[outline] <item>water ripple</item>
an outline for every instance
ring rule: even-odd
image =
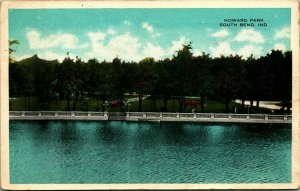
[[[10,121],[10,171],[11,183],[287,183],[291,181],[291,125],[274,125],[270,127],[266,124],[205,124],[183,123],[104,122],[57,121]]]

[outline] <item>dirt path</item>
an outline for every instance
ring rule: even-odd
[[[282,107],[277,105],[281,102],[277,101],[260,101],[259,103],[259,107],[264,108],[278,110]],[[250,105],[250,101],[245,101],[245,105]],[[241,100],[235,100],[236,103],[241,104]],[[253,105],[256,105],[256,101],[254,101]]]

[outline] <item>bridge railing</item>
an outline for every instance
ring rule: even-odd
[[[291,115],[278,115],[256,114],[237,114],[215,113],[179,113],[157,112],[97,112],[75,111],[10,111],[9,114],[10,117],[41,117],[39,116],[46,117],[91,117],[114,116],[123,116],[135,118],[174,118],[197,119],[221,119],[228,120],[226,119],[239,120],[276,120],[281,121],[279,120],[287,121],[293,120]]]
[[[161,114],[162,113],[152,112],[147,112],[146,115],[146,117],[162,117]]]
[[[129,117],[143,117],[143,112],[128,112],[127,115]]]
[[[9,114],[9,116],[13,117],[22,116],[32,117],[36,116],[53,117],[58,117],[79,116],[105,116],[103,115],[107,112],[93,112],[75,111],[10,111]]]

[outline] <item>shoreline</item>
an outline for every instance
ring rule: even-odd
[[[176,113],[142,112],[80,112],[67,112],[63,111],[59,112],[49,111],[16,111],[18,112],[11,111],[9,116],[9,120],[64,120],[103,121],[131,121],[154,122],[208,122],[241,123],[292,123],[292,115],[277,115],[255,114],[236,114],[214,113]]]

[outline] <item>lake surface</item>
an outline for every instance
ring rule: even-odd
[[[92,183],[287,183],[291,182],[291,124],[235,124],[160,122],[162,123],[102,121],[98,122],[92,121],[10,121],[10,179],[11,183]]]

